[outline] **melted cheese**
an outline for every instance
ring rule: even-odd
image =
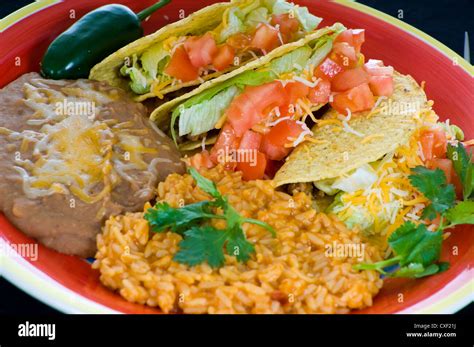
[[[25,151],[32,145],[31,159],[16,160],[14,168],[20,175],[23,181],[23,190],[28,198],[37,198],[57,193],[64,194],[70,193],[87,203],[94,203],[104,199],[125,174],[126,170],[148,170],[148,165],[142,157],[146,154],[157,154],[157,149],[144,146],[140,137],[146,129],[133,129],[134,123],[130,121],[116,124],[116,120],[97,121],[91,115],[75,114],[62,114],[55,111],[53,101],[58,99],[58,91],[47,93],[42,88],[29,84],[25,86],[25,91],[30,97],[27,104],[35,111],[36,120],[42,125],[38,131],[28,130],[17,132],[7,129],[0,129],[13,141],[20,141],[20,150]],[[86,97],[100,102],[109,101],[106,96],[101,96],[98,92],[89,89],[83,92]],[[65,100],[64,94],[80,97],[79,88],[61,88]],[[125,169],[122,174],[115,169],[113,163],[121,163]],[[53,98],[48,100],[48,95]]]

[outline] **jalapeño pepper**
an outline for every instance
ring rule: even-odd
[[[169,3],[172,0],[161,0],[150,7],[136,14],[129,8],[123,5],[117,4],[106,5],[89,12],[56,38],[49,46],[41,62],[41,74],[45,77],[55,79],[70,79],[87,78],[92,67],[120,48],[138,39],[143,36],[143,29],[140,23],[155,11]]]

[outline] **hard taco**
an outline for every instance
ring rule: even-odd
[[[389,235],[406,221],[421,222],[423,212],[430,203],[428,198],[415,187],[413,174],[425,174],[424,169],[442,169],[447,182],[455,185],[457,195],[462,196],[459,179],[453,166],[452,151],[459,147],[462,152],[463,133],[457,126],[439,122],[437,116],[431,108],[432,102],[428,101],[423,90],[411,76],[404,76],[394,71],[394,92],[389,98],[381,97],[371,110],[355,114],[342,114],[333,109],[329,110],[312,129],[314,138],[319,142],[307,142],[297,147],[286,159],[284,164],[274,177],[274,181],[277,186],[285,186],[290,191],[298,190],[311,194],[318,209],[335,215],[350,228],[358,228],[366,235],[384,242]],[[442,189],[442,179],[438,188]],[[444,175],[436,173],[440,178]]]
[[[127,45],[98,64],[91,70],[90,79],[106,81],[113,86],[120,87],[134,94],[139,101],[156,96],[162,98],[166,94],[187,87],[194,86],[242,66],[286,44],[297,41],[313,31],[320,23],[321,19],[309,13],[306,7],[302,7],[280,0],[237,0],[229,2],[214,4],[198,11],[181,20],[166,26],[154,33]]]

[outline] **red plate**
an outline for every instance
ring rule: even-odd
[[[467,138],[474,138],[474,89],[471,66],[451,50],[419,31],[393,18],[359,4],[350,2],[338,3],[319,1],[301,0],[296,2],[309,8],[312,13],[325,18],[323,25],[328,25],[338,21],[351,28],[366,28],[366,42],[363,49],[367,58],[377,58],[394,67],[403,74],[411,74],[418,82],[425,81],[427,96],[435,102],[434,109],[442,119],[448,118],[463,129]],[[159,313],[154,309],[127,302],[118,295],[100,285],[98,274],[82,259],[57,253],[39,245],[39,257],[35,260],[10,255],[3,258],[2,266],[3,276],[32,295],[52,306],[66,312],[98,312]],[[443,274],[419,280],[387,280],[382,290],[375,299],[373,307],[358,312],[369,313],[422,312],[454,312],[472,300],[472,292],[474,236],[472,225],[452,230],[452,236],[444,243],[443,260],[451,262],[451,268]],[[71,0],[61,2],[46,0],[28,6],[0,22],[1,37],[0,44],[2,73],[0,77],[0,85],[4,86],[25,72],[39,71],[39,62],[47,46],[55,37],[88,11],[112,1],[98,0],[91,1]],[[147,34],[164,25],[214,2],[210,1],[174,0],[171,4],[156,13],[144,25]],[[4,216],[0,215],[0,246],[6,251],[8,246],[34,242],[10,224]],[[123,3],[137,12],[155,2],[154,0],[119,0],[114,2]],[[76,16],[70,19],[72,12]]]

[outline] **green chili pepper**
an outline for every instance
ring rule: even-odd
[[[143,30],[141,22],[155,11],[169,3],[172,0],[161,0],[150,7],[136,14],[128,7],[118,4],[105,5],[88,13],[55,39],[48,48],[41,63],[41,74],[47,78],[58,79],[70,79],[87,78],[92,67],[117,50],[143,36]]]

